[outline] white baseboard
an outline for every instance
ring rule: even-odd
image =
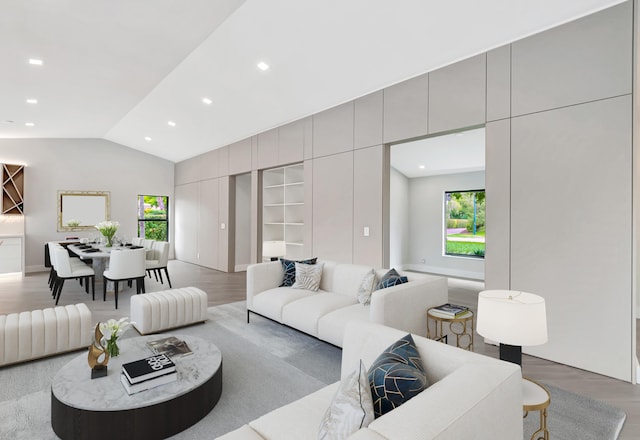
[[[25,273],[31,273],[48,271],[51,269],[49,268],[48,268],[43,265],[35,265],[31,266],[26,266],[25,271]]]
[[[403,270],[412,270],[414,271],[431,273],[445,276],[449,276],[484,281],[484,273],[454,269],[438,267],[421,264],[403,264],[402,267]]]

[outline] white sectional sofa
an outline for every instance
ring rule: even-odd
[[[62,306],[5,315],[0,315],[0,365],[7,365],[88,347],[93,341],[93,332],[95,324],[92,320],[91,312],[84,303],[73,305]]]
[[[319,290],[315,292],[291,287],[280,287],[284,272],[280,261],[275,261],[250,265],[247,270],[247,320],[251,311],[302,331],[327,342],[341,347],[345,325],[350,321],[361,321],[377,323],[426,337],[426,312],[428,308],[448,302],[447,278],[418,273],[398,271],[409,279],[407,283],[374,291],[369,305],[364,306],[358,302],[358,291],[364,277],[372,268],[364,265],[340,264],[329,261],[318,261],[318,264],[324,263]],[[377,278],[381,279],[388,270],[382,269],[376,271]]]
[[[522,378],[519,366],[477,354],[425,338],[413,334],[416,346],[424,364],[430,386],[400,406],[377,418],[366,427],[360,429],[347,438],[354,440],[363,439],[383,440],[432,439],[447,440],[471,439],[510,440],[523,439],[522,400]],[[289,439],[294,440],[317,439],[321,422],[339,386],[338,382],[273,411],[221,437],[220,440],[236,440]],[[343,346],[341,375],[343,379],[353,371],[361,359],[368,368],[383,350],[407,333],[375,324],[353,322],[347,325]]]

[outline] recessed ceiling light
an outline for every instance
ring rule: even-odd
[[[37,104],[38,102],[38,100],[37,99],[29,98],[30,99],[26,99],[26,102],[30,104]]]
[[[151,141],[152,139],[151,137],[147,136],[143,139],[145,139],[145,141]]]
[[[174,127],[176,126],[176,123],[173,121],[168,121],[168,125]]]
[[[425,169],[425,166],[423,165],[419,165],[419,169]]]
[[[257,66],[260,70],[265,71],[269,69],[271,67],[268,64],[262,61],[258,63]]]
[[[40,59],[29,59],[28,62],[29,64],[34,65],[43,65],[43,61]]]
[[[210,98],[204,97],[203,99],[202,97],[202,102],[207,105],[213,104],[211,103],[213,102]]]
[[[26,121],[25,126],[32,127],[35,125],[33,122],[27,122]]]

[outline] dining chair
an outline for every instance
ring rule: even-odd
[[[131,241],[132,245],[137,246],[143,246],[144,240],[144,238],[140,237],[133,237]]]
[[[115,302],[115,308],[118,309],[118,303],[119,281],[128,281],[131,282],[136,280],[136,293],[145,293],[144,279],[146,275],[146,270],[145,263],[146,251],[144,248],[136,249],[119,248],[111,250],[109,261],[109,268],[103,272],[103,301],[106,301],[107,286],[107,282],[111,280],[114,284]]]
[[[76,259],[72,259],[69,255],[67,250],[61,246],[54,248],[54,254],[56,278],[54,284],[53,291],[53,295],[56,299],[55,303],[57,306],[65,280],[70,279],[77,279],[84,280],[86,293],[88,293],[89,285],[91,281],[92,298],[95,299],[95,274],[94,269]]]
[[[153,271],[157,282],[159,277],[160,284],[163,284],[163,279],[161,270],[164,270],[170,289],[172,286],[167,268],[168,262],[168,257],[170,244],[167,242],[159,241],[155,241],[152,248],[154,255],[154,259],[146,260],[146,270],[150,278]]]

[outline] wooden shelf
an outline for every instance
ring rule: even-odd
[[[23,201],[24,183],[24,166],[18,165],[2,164],[2,214],[18,214],[20,215],[24,213]]]

